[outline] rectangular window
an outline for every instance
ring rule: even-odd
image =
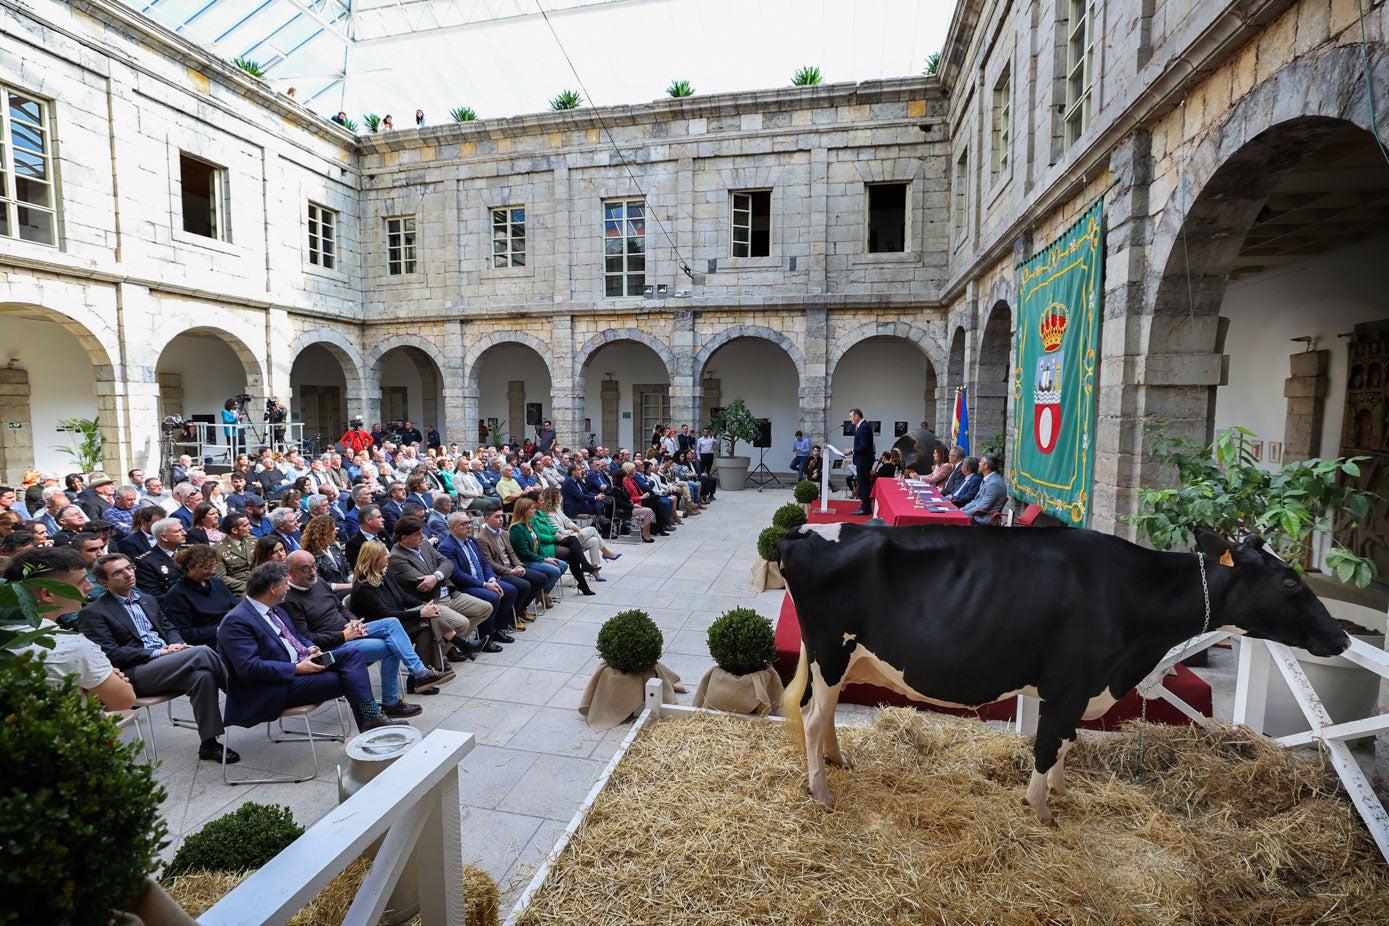
[[[181,152],[179,161],[180,173],[183,225],[184,232],[226,241],[226,226],[224,206],[225,172],[223,168]]]
[[[885,253],[904,252],[908,250],[908,218],[909,184],[901,183],[871,184],[867,186],[867,253]]]
[[[1066,44],[1066,65],[1065,142],[1068,147],[1077,140],[1089,126],[1092,112],[1096,32],[1095,24],[1097,0],[1069,0],[1069,15],[1065,23]]]
[[[416,272],[416,220],[414,215],[391,217],[386,219],[387,246],[387,268],[390,275],[412,274]]]
[[[491,210],[492,222],[492,267],[497,268],[520,267],[526,266],[526,244],[525,211],[524,207],[505,207]]]
[[[310,202],[308,206],[308,229],[309,263],[328,269],[335,269],[337,261],[336,238],[338,219],[338,212]]]
[[[771,190],[737,192],[731,193],[731,257],[768,257],[771,253]]]
[[[991,133],[991,179],[996,182],[999,178],[1007,173],[1009,167],[1011,114],[1010,69],[1005,66],[993,90]]]
[[[639,444],[648,439],[657,425],[668,425],[673,419],[668,385],[633,385],[634,402],[637,406],[637,423],[633,438],[634,443]]]
[[[968,154],[967,149],[962,151],[955,165],[952,216],[952,228],[954,240],[959,241],[964,237],[967,226],[968,206]]]
[[[51,154],[51,141],[47,126],[47,105],[19,92],[0,86],[0,235],[50,245],[56,245],[56,201]]]
[[[645,285],[645,209],[643,199],[608,201],[604,203],[604,261],[605,297],[642,296]]]
[[[381,411],[383,421],[390,422],[409,419],[408,387],[402,386],[381,386]]]

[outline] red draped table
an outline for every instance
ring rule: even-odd
[[[941,495],[933,486],[914,487],[910,482],[900,487],[895,479],[880,478],[875,480],[872,496],[875,513],[890,525],[927,524],[945,524],[968,525],[970,521],[969,517]],[[922,496],[922,505],[917,507],[917,496]]]

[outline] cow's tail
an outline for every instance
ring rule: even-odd
[[[784,690],[781,703],[781,712],[785,720],[784,726],[788,736],[797,747],[803,751],[805,747],[805,733],[801,707],[801,703],[809,678],[808,656],[804,643],[802,643],[796,674]]]

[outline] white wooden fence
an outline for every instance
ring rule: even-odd
[[[473,734],[437,729],[308,830],[303,835],[199,918],[201,926],[240,926],[285,923],[384,832],[385,837],[372,866],[344,921],[344,926],[374,926],[381,917],[394,886],[412,853],[416,854],[419,876],[421,917],[425,926],[463,926],[464,914],[458,765],[476,744]]]

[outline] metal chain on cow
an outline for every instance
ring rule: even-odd
[[[1145,736],[1147,721],[1147,707],[1149,699],[1140,691],[1141,713],[1140,720],[1139,753],[1135,781],[1141,781],[1146,770],[1145,763]],[[1198,561],[1203,596],[1204,614],[1203,626],[1199,636],[1204,636],[1209,630],[1211,615],[1211,608],[1206,569],[1202,553],[1198,550],[1195,554]]]

